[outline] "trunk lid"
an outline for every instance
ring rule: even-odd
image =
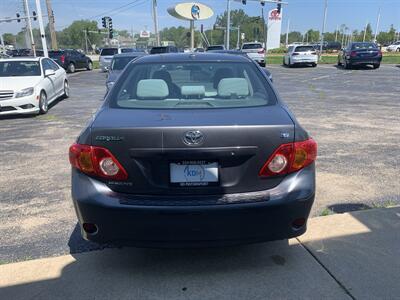
[[[280,144],[294,141],[294,124],[286,112],[279,105],[271,106],[234,109],[174,110],[108,109],[101,111],[91,126],[91,144],[108,148],[124,167],[130,176],[128,182],[119,183],[105,181],[112,190],[126,193],[159,195],[172,194],[219,194],[249,192],[269,189],[280,183],[282,177],[268,178],[259,178],[258,173],[268,158]],[[198,164],[213,166],[218,166],[218,181],[200,186],[182,186],[178,184],[171,183],[171,164]],[[188,145],[185,141],[185,135],[190,131],[200,131],[203,137],[202,143],[196,145]]]

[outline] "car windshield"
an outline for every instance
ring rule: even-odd
[[[257,43],[252,43],[254,44],[244,44],[242,47],[242,49],[258,49],[263,48],[261,44]]]
[[[271,105],[275,103],[275,95],[268,83],[262,75],[259,69],[249,62],[203,62],[163,63],[146,63],[132,64],[125,72],[122,78],[113,89],[110,97],[111,107],[126,108],[169,109],[188,109],[219,108],[249,107]]]
[[[295,50],[295,52],[304,52],[313,51],[316,49],[312,46],[297,46]]]
[[[118,53],[118,49],[116,48],[105,48],[104,50],[103,48],[100,55],[103,56],[111,56]]]
[[[114,57],[114,58],[111,65],[111,70],[123,70],[128,63],[132,60],[136,58],[137,57],[128,56],[130,57]]]
[[[150,54],[155,54],[166,53],[167,51],[167,47],[153,47],[150,52],[152,53]]]
[[[26,76],[40,76],[41,72],[39,62],[35,61],[3,61],[5,62],[0,62],[0,77]]]
[[[363,49],[377,49],[377,45],[373,43],[356,43],[358,44],[353,44],[352,46],[352,50]]]

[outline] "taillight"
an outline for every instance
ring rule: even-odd
[[[300,54],[295,52],[291,54],[294,56],[298,55]]]
[[[382,51],[380,49],[378,52],[378,56],[382,56]]]
[[[265,49],[263,48],[262,50],[258,51],[258,54],[265,54]]]
[[[61,55],[60,59],[62,64],[64,64],[65,60],[65,55]]]
[[[108,149],[101,147],[85,145],[74,143],[69,149],[69,158],[71,165],[86,174],[114,180],[127,180],[128,176],[127,172],[125,170],[115,157],[112,154]]]
[[[352,57],[356,57],[357,56],[357,52],[355,51],[351,51],[350,56]]]
[[[259,177],[267,177],[288,174],[299,170],[309,165],[316,160],[317,154],[317,143],[311,138],[305,141],[283,144],[277,148],[264,165],[261,169],[259,173]]]

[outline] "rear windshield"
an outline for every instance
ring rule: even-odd
[[[201,109],[245,107],[262,106],[275,104],[275,95],[270,86],[257,67],[250,63],[220,62],[186,62],[182,63],[142,63],[130,65],[121,78],[114,87],[110,96],[111,107],[126,108],[169,109]]]
[[[224,50],[224,47],[222,46],[209,46],[208,48],[207,46],[207,51],[212,50]]]
[[[242,47],[242,49],[258,49],[263,48],[261,44],[257,43],[252,43],[254,44],[244,44]]]
[[[150,52],[152,54],[156,54],[165,53],[167,52],[167,48],[165,47],[153,47]]]
[[[9,77],[34,76],[40,76],[41,72],[39,62],[35,61],[3,61],[5,62],[0,62],[0,77]]]
[[[128,63],[132,60],[136,58],[137,57],[130,56],[128,57],[114,57],[114,58],[111,64],[111,70],[123,70]]]
[[[297,46],[295,50],[295,52],[302,52],[315,51],[315,48],[312,46]]]
[[[48,53],[50,57],[59,57],[65,53],[62,51],[49,51]]]
[[[373,43],[356,43],[358,44],[353,44],[352,47],[353,50],[360,49],[377,49],[377,45]]]
[[[103,56],[112,56],[118,53],[118,49],[116,48],[105,48],[104,50],[103,48],[100,55]]]
[[[135,49],[131,48],[122,48],[121,51],[121,53],[126,53],[135,52]]]

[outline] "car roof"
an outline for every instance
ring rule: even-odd
[[[134,51],[136,52],[128,52],[114,55],[114,58],[125,57],[135,57],[145,55],[147,54],[144,52]]]
[[[252,61],[246,56],[240,55],[236,55],[221,53],[170,53],[166,54],[162,54],[146,55],[134,61],[140,63],[152,63],[175,62],[192,62],[205,61],[209,62],[216,61],[243,62],[247,62]]]
[[[44,58],[42,57],[33,57],[27,56],[25,57],[14,57],[6,58],[2,59],[2,62],[7,61],[40,61],[41,58]]]

